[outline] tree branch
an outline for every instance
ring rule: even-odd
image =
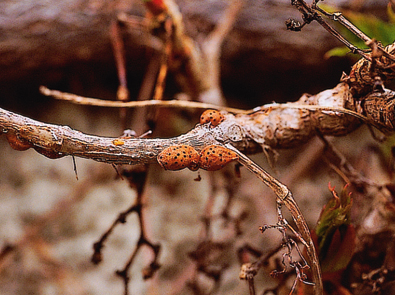
[[[7,133],[7,139],[27,144],[34,148],[39,152],[51,158],[54,158],[69,155],[91,159],[102,162],[117,164],[139,164],[156,162],[157,155],[164,149],[170,146],[183,144],[190,145],[200,151],[204,146],[217,143],[208,126],[200,126],[192,130],[188,133],[175,138],[167,139],[145,139],[139,138],[121,139],[101,137],[90,135],[74,130],[67,126],[61,126],[42,123],[2,109],[0,109],[0,125],[3,133]]]
[[[347,84],[341,83],[336,87],[313,96],[303,95],[297,102],[282,104],[272,104],[259,107],[249,111],[239,111],[238,115],[226,114],[224,122],[215,127],[206,124],[198,125],[189,132],[178,137],[168,139],[124,138],[108,138],[89,135],[73,130],[69,127],[46,124],[0,109],[0,125],[2,133],[7,133],[7,138],[10,143],[25,144],[21,149],[32,147],[48,157],[53,158],[70,155],[92,159],[98,161],[117,164],[135,164],[155,162],[158,154],[166,148],[176,145],[189,145],[199,152],[208,145],[221,144],[235,137],[239,137],[231,143],[241,151],[247,153],[255,153],[266,147],[275,148],[289,148],[300,145],[306,142],[316,134],[342,136],[352,132],[364,122],[386,133],[394,132],[395,120],[395,105],[394,101],[395,93],[389,90],[371,93],[363,99],[363,104],[353,100]],[[195,107],[201,104],[189,102],[181,107]],[[71,96],[78,103],[85,103],[77,96]],[[63,98],[70,96],[55,92]],[[121,102],[111,102],[117,106]],[[48,94],[55,95],[51,90]],[[168,102],[162,102],[162,107]],[[143,106],[145,102],[138,102]]]

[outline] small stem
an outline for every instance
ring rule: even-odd
[[[283,184],[242,153],[240,152],[230,144],[225,144],[225,146],[238,154],[239,158],[239,163],[241,164],[254,174],[275,193],[279,201],[283,203],[290,212],[303,239],[300,241],[304,242],[310,261],[313,279],[315,295],[323,295],[323,289],[321,271],[317,254],[310,233],[307,223],[289,189]]]
[[[341,24],[356,36],[367,44],[370,44],[373,40],[352,23],[345,17],[339,12],[331,14],[318,7],[315,3],[312,8],[322,13],[326,16],[335,21],[337,21]],[[377,49],[383,53],[383,55],[384,55],[392,61],[395,62],[395,57],[388,52],[379,44],[378,45]]]

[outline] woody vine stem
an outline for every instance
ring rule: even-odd
[[[236,160],[255,175],[276,194],[278,203],[284,204],[291,213],[299,231],[299,239],[306,247],[310,262],[313,278],[315,294],[323,294],[322,278],[317,255],[306,222],[289,189],[246,156],[266,149],[289,148],[299,145],[318,134],[322,136],[329,135],[340,136],[348,134],[364,123],[377,129],[385,134],[393,133],[395,124],[395,92],[385,88],[385,83],[395,77],[394,63],[395,42],[385,48],[362,34],[360,36],[371,46],[372,52],[366,53],[349,45],[350,49],[361,54],[363,58],[354,65],[349,75],[344,75],[337,86],[314,95],[303,95],[298,101],[293,103],[264,105],[248,111],[219,107],[214,108],[223,110],[223,119],[218,125],[211,122],[202,122],[190,131],[177,137],[165,139],[136,138],[131,137],[117,138],[108,138],[84,134],[69,127],[42,123],[5,110],[0,109],[0,134],[4,134],[12,147],[17,150],[25,150],[31,148],[49,158],[57,158],[65,156],[76,156],[117,165],[126,164],[141,164],[156,163],[161,152],[175,146],[189,146],[199,154],[210,146],[217,146],[231,151],[237,155]],[[57,91],[42,87],[41,92],[46,95],[80,104],[102,105],[108,107],[133,107],[153,105],[161,107],[207,108],[213,106],[195,102],[150,102],[104,102]],[[307,24],[314,20],[338,38],[337,32],[322,18],[321,13],[349,27],[351,31],[357,32],[356,28],[339,14],[326,14],[317,5],[318,1],[314,1],[312,5],[308,5],[303,1],[296,1],[291,2],[303,15],[303,25],[291,19],[287,23],[289,29],[297,31]],[[347,40],[339,38],[347,45]]]
[[[351,132],[362,123],[362,118],[366,122],[372,121],[372,125],[381,126],[383,131],[390,132],[394,122],[393,118],[394,106],[393,101],[394,93],[389,90],[374,92],[366,96],[364,101],[372,101],[372,105],[385,102],[382,106],[386,112],[380,115],[367,103],[361,105],[354,101],[354,105],[350,105],[350,87],[345,83],[340,83],[336,88],[322,92],[314,96],[303,97],[296,103],[283,104],[276,108],[272,105],[260,107],[248,114],[225,114],[223,122],[213,127],[211,123],[199,124],[189,132],[178,137],[167,139],[123,138],[106,138],[83,134],[68,127],[46,124],[0,109],[0,120],[1,132],[5,134],[11,146],[18,150],[32,148],[50,158],[55,158],[69,155],[82,157],[104,162],[118,164],[130,164],[151,163],[155,162],[159,153],[168,147],[180,145],[189,145],[199,152],[209,145],[218,145],[223,146],[237,153],[239,162],[256,175],[275,192],[280,202],[286,205],[293,217],[302,237],[301,241],[307,248],[311,264],[316,293],[321,295],[319,265],[306,223],[289,189],[274,178],[241,152],[251,153],[258,150],[260,146],[277,148],[297,145],[315,135],[317,131],[324,135],[343,135]],[[327,103],[328,99],[332,99],[332,105],[338,106],[331,111],[327,106],[319,106],[323,101]],[[290,125],[292,117],[297,122],[301,122],[302,115],[304,126],[294,126]],[[384,118],[389,119],[385,122],[372,120],[372,118]],[[350,112],[340,110],[347,106],[352,107]],[[351,115],[361,106],[359,115]],[[313,101],[314,108],[308,109]],[[304,103],[305,110],[301,109]]]

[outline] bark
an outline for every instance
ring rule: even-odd
[[[199,152],[207,146],[217,144],[221,145],[230,142],[238,149],[244,152],[251,153],[257,152],[257,147],[278,149],[283,148],[292,148],[303,144],[317,134],[323,135],[342,136],[352,132],[364,122],[369,124],[386,133],[393,133],[395,124],[394,111],[395,106],[393,102],[394,92],[389,90],[379,93],[373,92],[362,100],[367,104],[362,104],[358,101],[354,101],[350,91],[350,87],[345,83],[341,83],[333,89],[324,91],[314,96],[303,95],[297,102],[282,104],[273,104],[260,107],[248,114],[226,114],[224,122],[214,127],[210,123],[197,126],[189,132],[178,137],[168,139],[122,138],[107,138],[89,135],[73,130],[69,127],[46,124],[0,109],[0,122],[1,132],[6,134],[11,146],[17,149],[25,149],[33,147],[39,152],[49,157],[59,157],[70,155],[116,164],[136,164],[156,162],[159,153],[170,146],[187,145],[192,147]]]

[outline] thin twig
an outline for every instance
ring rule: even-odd
[[[126,74],[125,52],[124,45],[119,24],[117,21],[113,20],[110,25],[110,37],[116,65],[119,84],[117,92],[117,100],[122,101],[128,101],[130,98],[129,90],[128,90]],[[127,110],[124,108],[120,108],[119,113],[122,129],[126,129],[126,120]]]
[[[93,98],[89,98],[76,95],[55,90],[51,90],[44,86],[40,86],[40,92],[47,96],[51,96],[57,99],[62,100],[69,101],[76,104],[97,106],[110,107],[121,107],[134,108],[151,106],[162,107],[184,108],[207,109],[216,109],[225,111],[236,114],[253,114],[257,112],[266,111],[270,112],[271,110],[280,109],[295,109],[328,112],[328,114],[346,114],[356,118],[386,133],[389,125],[390,129],[392,127],[392,123],[387,120],[383,122],[376,120],[369,119],[365,114],[362,114],[353,110],[342,107],[315,105],[298,103],[299,102],[285,103],[283,104],[275,103],[263,105],[250,110],[245,110],[221,106],[198,102],[174,100],[164,101],[158,100],[123,102],[103,100]],[[390,100],[394,95],[392,92],[387,90],[387,93],[383,93],[381,101],[387,101],[387,106],[383,105],[380,109],[384,112],[391,112],[394,107]],[[378,110],[369,109],[373,112],[370,116],[380,117],[375,114]],[[367,100],[371,96],[367,95],[363,100]],[[385,117],[390,116],[390,113],[382,115]],[[366,113],[370,110],[366,109],[363,113]]]
[[[208,86],[208,90],[201,93],[199,97],[199,101],[204,102],[212,102],[218,105],[225,105],[225,99],[222,93],[220,79],[220,59],[223,42],[231,30],[244,3],[244,0],[234,0],[229,2],[228,6],[216,25],[214,29],[204,40],[201,46],[205,61],[205,82]]]
[[[102,255],[101,250],[103,249],[104,245],[105,242],[113,231],[117,224],[126,222],[126,217],[133,212],[138,212],[141,210],[141,206],[138,204],[133,204],[132,206],[125,211],[120,213],[116,219],[111,225],[102,235],[100,239],[96,242],[95,242],[93,246],[94,252],[92,256],[91,261],[95,264],[99,264],[102,260]]]
[[[208,103],[195,102],[191,101],[172,100],[164,101],[157,100],[141,101],[132,101],[126,102],[114,101],[102,100],[94,98],[90,98],[84,97],[69,93],[59,91],[55,90],[51,90],[44,86],[40,86],[40,92],[47,96],[51,96],[57,99],[68,101],[78,104],[87,105],[106,107],[125,107],[129,108],[131,107],[135,108],[140,107],[154,106],[159,107],[189,108],[204,109],[218,109],[227,111],[233,113],[246,113],[246,111],[234,108],[220,106]]]
[[[307,24],[314,20],[318,22],[321,26],[337,39],[341,42],[347,47],[354,53],[358,53],[359,54],[371,62],[371,57],[362,50],[355,46],[347,40],[337,31],[324,20],[321,15],[317,13],[314,9],[316,6],[314,1],[312,6],[308,5],[304,0],[296,0],[291,2],[301,13],[303,17],[304,24]],[[297,29],[300,30],[300,28]]]
[[[333,13],[332,14],[325,11],[318,6],[317,5],[313,5],[313,9],[315,9],[331,19],[335,21],[337,21],[351,32],[356,36],[366,43],[367,45],[372,43],[373,41],[371,38],[364,33],[357,27],[348,20],[343,14],[339,12]],[[377,48],[381,53],[392,61],[395,62],[395,56],[394,56],[385,50],[385,49],[382,45],[378,43]]]
[[[143,191],[146,183],[147,171],[146,166],[142,166],[137,169],[130,171],[125,170],[124,173],[129,182],[130,186],[135,188],[137,192],[137,197],[134,205],[133,205],[127,210],[121,213],[117,219],[105,233],[98,243],[94,244],[95,254],[97,249],[100,250],[104,242],[117,224],[126,222],[126,218],[130,213],[134,212],[137,214],[140,228],[140,235],[136,246],[127,262],[122,270],[119,270],[115,273],[122,278],[124,282],[124,294],[128,295],[129,285],[129,271],[140,249],[145,245],[151,250],[154,256],[150,264],[143,269],[143,278],[148,279],[152,277],[156,271],[160,268],[160,264],[158,262],[161,245],[152,243],[148,238],[146,232],[146,228],[143,216]]]
[[[283,184],[276,179],[254,162],[229,144],[224,145],[238,154],[239,158],[239,163],[246,167],[251,172],[257,176],[263,183],[273,190],[277,197],[279,202],[284,204],[290,212],[302,237],[301,241],[305,244],[310,261],[310,265],[313,277],[315,295],[323,294],[323,289],[321,271],[318,258],[310,233],[307,223],[295,200],[292,195],[291,191]]]

